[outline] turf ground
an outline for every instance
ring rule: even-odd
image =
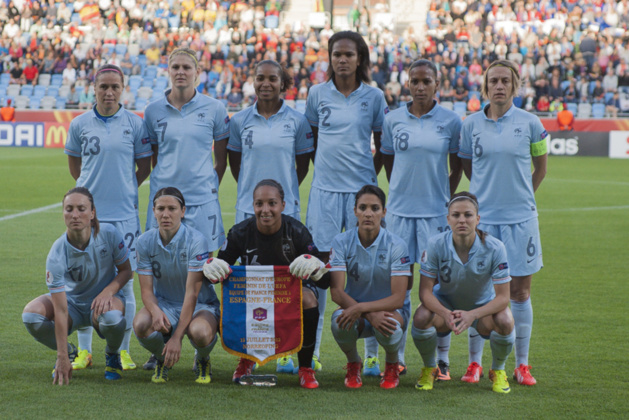
[[[44,280],[45,262],[50,245],[64,230],[59,200],[73,185],[62,150],[0,148],[0,288],[3,298],[0,313],[0,418],[198,418],[202,417],[251,418],[470,418],[489,417],[516,418],[626,418],[629,411],[629,349],[627,263],[629,256],[629,161],[602,158],[550,157],[548,174],[537,195],[546,267],[534,277],[533,300],[535,315],[530,362],[539,384],[531,388],[518,386],[511,379],[512,391],[509,395],[492,394],[487,376],[474,386],[459,381],[467,365],[467,338],[454,336],[451,350],[452,382],[438,383],[432,392],[418,392],[414,388],[422,362],[409,336],[406,357],[410,374],[402,377],[398,390],[381,391],[375,378],[366,378],[362,389],[349,391],[343,387],[344,359],[329,331],[329,317],[334,305],[329,302],[322,346],[323,370],[316,375],[322,387],[313,391],[301,390],[296,376],[280,376],[277,388],[246,388],[230,383],[236,360],[217,345],[212,355],[214,381],[208,386],[196,385],[191,370],[193,349],[185,339],[182,360],[175,367],[166,386],[150,384],[151,372],[140,370],[124,373],[122,380],[111,383],[104,380],[104,341],[94,337],[95,367],[76,372],[69,387],[52,387],[50,374],[56,353],[33,340],[21,323],[21,310],[29,300],[47,291]],[[220,192],[225,227],[230,228],[234,221],[235,183],[227,173]],[[132,337],[131,354],[140,366],[148,355]],[[140,208],[145,210],[148,191],[146,184],[140,191]],[[301,189],[305,207],[310,177]],[[490,348],[485,346],[484,366],[490,365]],[[137,302],[141,307],[139,284],[135,282]],[[272,364],[262,367],[260,372],[273,372]],[[508,372],[514,365],[512,354],[507,363]],[[12,217],[36,208],[42,211]],[[380,184],[386,189],[387,183],[382,176]],[[412,297],[417,304],[416,287]]]

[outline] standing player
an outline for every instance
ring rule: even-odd
[[[520,79],[517,66],[509,60],[497,60],[490,65],[484,75],[482,93],[490,102],[483,110],[466,118],[462,126],[460,155],[466,175],[470,180],[470,191],[477,196],[481,211],[482,224],[478,227],[504,242],[507,252],[512,279],[510,290],[511,308],[515,322],[516,340],[515,352],[516,366],[514,376],[521,385],[533,385],[537,382],[530,373],[528,358],[533,316],[530,295],[532,277],[543,265],[535,193],[545,176],[547,168],[547,144],[549,137],[539,118],[514,106],[513,98],[518,90]],[[470,366],[463,380],[476,383],[482,371],[481,363],[484,340],[470,329]],[[531,162],[534,168],[531,174]]]
[[[409,69],[409,89],[413,100],[406,105],[388,114],[385,118],[382,141],[383,160],[389,183],[389,205],[387,209],[387,229],[404,240],[408,247],[411,260],[411,274],[415,262],[419,262],[428,240],[432,236],[449,229],[446,218],[447,210],[446,205],[458,185],[462,174],[460,159],[458,155],[461,121],[457,114],[438,105],[434,98],[439,86],[438,71],[432,62],[423,59],[414,62]],[[365,375],[379,375],[377,342],[373,338],[365,339]],[[439,361],[440,379],[449,380],[447,350],[443,359]],[[405,329],[399,356],[401,373],[405,373],[404,354],[406,335]],[[405,301],[405,307],[410,314],[411,307],[410,290],[414,281],[411,275]],[[449,347],[449,335],[443,338]]]
[[[208,239],[210,253],[216,250],[222,245],[225,237],[218,195],[219,184],[226,169],[227,156],[226,147],[229,134],[229,119],[225,107],[218,101],[197,92],[196,86],[199,82],[200,69],[194,50],[187,48],[177,48],[170,54],[168,62],[168,71],[172,87],[165,92],[164,98],[150,103],[145,111],[144,118],[153,150],[153,170],[151,177],[149,203],[153,203],[153,198],[158,190],[167,186],[174,186],[180,190],[188,202],[185,223],[201,232]],[[157,227],[151,204],[148,205],[146,230]],[[150,359],[145,368],[154,369],[154,360]],[[213,164],[212,149],[214,149],[215,164]]]
[[[386,351],[386,368],[379,386],[385,389],[396,388],[399,383],[399,373],[398,352],[410,314],[403,305],[408,284],[410,261],[406,245],[400,238],[380,226],[386,213],[384,192],[376,186],[366,185],[357,192],[354,209],[358,222],[358,226],[336,236],[333,241],[330,255],[331,273],[331,294],[333,301],[341,307],[332,314],[331,327],[334,338],[347,358],[345,385],[349,388],[358,388],[362,386],[361,373],[362,364],[356,345],[358,339],[373,336]]]
[[[382,91],[367,84],[370,80],[369,73],[370,63],[368,46],[358,32],[342,31],[334,34],[329,40],[328,46],[330,65],[328,69],[328,81],[312,87],[307,98],[306,115],[314,134],[314,174],[309,199],[306,222],[318,248],[326,252],[330,249],[333,238],[345,229],[353,228],[357,222],[353,210],[355,193],[366,184],[377,185],[377,173],[381,167],[380,140],[384,116],[387,111],[385,98]],[[320,318],[317,343],[320,341],[324,318]],[[326,299],[320,299],[320,313],[324,315]],[[372,132],[377,153],[372,157],[371,146]],[[317,348],[315,356],[319,356]]]
[[[180,191],[172,186],[158,190],[153,201],[154,212],[159,228],[147,231],[137,241],[138,272],[144,306],[134,318],[134,330],[142,346],[151,351],[157,360],[152,382],[163,383],[167,381],[170,368],[179,360],[183,337],[186,333],[196,351],[195,363],[196,383],[207,384],[211,382],[210,354],[217,340],[217,328],[220,315],[220,304],[213,287],[202,278],[203,263],[209,256],[207,240],[199,231],[182,223],[186,210],[185,200]]]
[[[453,331],[458,335],[470,327],[476,328],[479,334],[490,339],[493,359],[489,376],[493,383],[492,391],[500,393],[509,393],[510,389],[505,371],[505,362],[512,349],[515,340],[513,318],[508,307],[510,279],[506,252],[503,244],[498,240],[477,229],[479,223],[478,206],[475,196],[466,192],[462,192],[453,196],[448,205],[448,220],[451,230],[433,237],[429,240],[426,251],[422,257],[419,295],[421,303],[414,315],[412,336],[425,365],[415,388],[422,390],[431,390],[438,371],[435,355],[437,344],[437,334]]]
[[[233,265],[239,258],[244,265],[289,265],[292,274],[305,279],[303,283],[303,341],[302,348],[298,353],[300,386],[309,389],[319,388],[311,363],[315,346],[317,327],[319,316],[317,298],[319,288],[314,286],[314,280],[323,286],[329,283],[329,277],[323,263],[316,257],[319,252],[313,242],[310,234],[303,224],[294,218],[282,214],[285,208],[284,191],[281,185],[274,180],[266,179],[258,183],[253,192],[253,205],[255,217],[244,220],[230,229],[225,247],[219,251],[218,258],[212,258],[204,265],[204,272],[207,278],[214,283],[224,280],[231,272],[229,265]],[[238,382],[242,376],[251,374],[254,365],[253,361],[241,358],[233,377],[234,382]]]
[[[120,233],[114,226],[106,224],[100,225],[96,213],[93,197],[85,187],[75,187],[64,196],[63,205],[64,220],[67,227],[66,233],[56,240],[48,255],[46,263],[46,283],[51,293],[40,296],[27,304],[22,315],[25,327],[36,340],[57,352],[57,359],[53,373],[53,383],[68,384],[72,376],[72,362],[78,353],[76,347],[67,341],[67,336],[77,328],[93,325],[107,342],[105,378],[109,380],[120,380],[122,368],[119,351],[126,329],[124,296],[119,292],[131,276],[132,270],[128,260],[129,252]]]
[[[101,222],[111,223],[119,230],[131,252],[130,259],[132,270],[136,271],[135,246],[134,242],[141,233],[138,211],[138,188],[150,173],[150,157],[152,153],[147,134],[141,118],[133,113],[123,108],[119,101],[124,88],[124,77],[119,67],[108,64],[99,68],[95,76],[95,91],[96,103],[93,109],[75,118],[70,125],[65,151],[68,156],[70,173],[76,181],[76,185],[86,187],[93,194]],[[137,368],[129,353],[129,345],[136,305],[133,287],[133,272],[123,289],[125,300],[125,312],[127,328],[121,350],[122,365],[124,370]],[[78,330],[79,354],[73,364],[73,369],[82,369],[92,365],[92,327],[85,327]]]
[[[312,132],[304,115],[287,106],[279,95],[292,85],[292,79],[275,60],[265,60],[256,64],[254,84],[257,100],[254,105],[234,115],[231,120],[229,142],[227,147],[231,171],[238,184],[235,224],[239,223],[247,218],[253,217],[254,211],[251,199],[254,187],[263,179],[274,179],[286,188],[285,206],[284,213],[300,221],[299,186],[307,174],[309,165],[310,153],[314,150]],[[293,360],[289,355],[277,360],[277,372],[293,373],[294,369]]]

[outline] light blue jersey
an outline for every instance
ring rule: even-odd
[[[469,310],[484,305],[496,297],[494,285],[506,283],[511,281],[505,248],[502,242],[490,235],[486,235],[484,245],[477,234],[474,244],[469,252],[468,262],[463,264],[458,256],[453,244],[452,232],[448,231],[434,236],[429,240],[426,252],[422,256],[420,273],[425,276],[439,279],[433,290],[433,294],[452,309]]]
[[[290,215],[300,212],[299,184],[296,171],[295,156],[313,151],[313,135],[309,124],[304,115],[294,110],[283,103],[279,111],[267,120],[257,112],[257,104],[239,112],[232,117],[230,124],[229,142],[227,148],[232,151],[241,153],[241,163],[238,181],[236,209],[243,212],[253,214],[253,191],[258,182],[264,179],[274,179],[281,184],[285,192],[285,199],[286,205],[284,213]]]
[[[449,155],[459,151],[461,120],[457,114],[436,104],[430,112],[418,118],[409,111],[410,103],[389,113],[385,118],[382,140],[381,153],[395,156],[390,182],[388,212],[398,216],[422,218],[430,218],[447,214],[447,204],[450,198],[450,192],[448,162]]]
[[[93,109],[77,117],[71,122],[65,149],[66,154],[81,159],[81,173],[75,185],[88,188],[94,197],[99,219],[105,221],[124,221],[138,216],[138,190],[135,161],[152,155],[151,147],[146,129],[141,118],[135,114],[121,107],[116,113],[105,121],[98,117]]]
[[[377,181],[371,149],[371,132],[381,132],[385,114],[388,110],[382,91],[363,83],[346,98],[336,87],[332,81],[312,86],[307,99],[306,116],[311,126],[318,126],[318,137],[312,186],[325,191],[351,193],[355,193],[366,184],[377,185]]]
[[[461,128],[461,143],[459,157],[472,160],[472,177],[469,191],[477,196],[480,210],[481,222],[485,224],[511,224],[520,223],[538,216],[532,182],[531,162],[537,143],[548,141],[548,134],[537,116],[513,106],[496,122],[486,116],[487,105],[485,109],[466,118]]]
[[[200,232],[182,223],[178,231],[168,245],[164,246],[159,235],[159,229],[152,229],[141,235],[136,244],[138,274],[152,276],[154,293],[157,298],[165,300],[174,305],[182,306],[184,299],[188,272],[199,272],[203,270],[203,265],[209,255],[207,240]],[[197,301],[201,303],[212,304],[218,303],[218,299],[214,290],[210,283],[204,280]]]
[[[66,232],[55,241],[48,255],[46,263],[46,283],[51,293],[65,292],[69,298],[77,303],[90,304],[111,282],[117,274],[116,266],[121,264],[129,259],[129,251],[125,244],[121,235],[115,227],[109,224],[103,223],[100,227],[100,232],[95,236],[93,230],[88,244],[83,251],[75,248],[68,241]]]
[[[378,300],[391,296],[391,276],[410,276],[410,261],[406,244],[398,237],[381,227],[378,237],[366,250],[361,244],[358,235],[358,228],[354,228],[338,235],[333,239],[330,259],[331,271],[342,271],[347,273],[345,292],[358,302],[369,302]]]
[[[218,200],[219,181],[213,163],[213,141],[225,140],[229,134],[229,119],[224,105],[215,99],[198,93],[187,103],[183,106],[181,112],[170,104],[166,97],[171,91],[167,90],[164,97],[149,104],[145,111],[144,118],[151,144],[158,145],[157,163],[151,174],[149,208],[152,208],[152,201],[156,192],[163,187],[172,186],[178,188],[186,199],[188,205],[199,205]]]

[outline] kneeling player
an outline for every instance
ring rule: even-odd
[[[458,335],[470,327],[476,328],[480,334],[490,339],[493,359],[489,376],[493,383],[493,392],[508,393],[510,389],[505,370],[505,362],[513,347],[515,339],[513,317],[508,307],[510,278],[504,245],[498,240],[476,229],[480,219],[476,197],[470,193],[462,192],[453,196],[449,203],[447,217],[451,230],[431,238],[421,262],[420,290],[419,294],[421,305],[414,314],[412,336],[425,365],[415,388],[422,390],[431,390],[438,371],[435,356],[438,334],[448,335],[452,330]]]
[[[359,226],[336,236],[333,241],[330,260],[332,274],[331,285],[331,294],[333,301],[341,307],[332,314],[331,325],[333,336],[348,359],[345,385],[350,388],[358,388],[362,386],[361,371],[362,363],[356,347],[357,339],[374,336],[386,353],[386,368],[380,383],[381,387],[387,389],[395,388],[399,383],[399,366],[398,351],[404,335],[404,326],[408,321],[410,313],[403,308],[410,271],[410,261],[406,244],[400,238],[380,226],[386,213],[384,192],[376,186],[366,185],[356,193],[354,211]]]
[[[211,282],[221,281],[228,277],[231,271],[229,264],[233,265],[239,258],[244,265],[289,265],[292,274],[305,279],[303,285],[303,340],[302,349],[298,352],[300,385],[304,388],[313,389],[319,386],[311,366],[315,346],[319,313],[316,288],[313,281],[318,281],[317,286],[322,287],[329,282],[326,267],[316,256],[319,252],[314,245],[311,235],[303,224],[294,218],[281,214],[285,207],[283,187],[277,182],[266,178],[258,183],[253,192],[253,207],[255,216],[233,226],[228,234],[226,243],[218,254],[218,258],[212,258],[204,265],[204,273]],[[238,382],[242,376],[251,374],[255,362],[241,358],[233,377],[233,382]]]
[[[142,346],[155,355],[157,362],[151,382],[162,383],[167,382],[169,369],[179,360],[183,336],[186,333],[196,351],[195,372],[197,376],[196,383],[207,384],[211,382],[210,354],[217,340],[216,333],[220,315],[219,302],[212,286],[202,278],[203,263],[209,255],[207,240],[200,232],[182,223],[186,210],[184,198],[180,191],[173,187],[166,187],[157,192],[153,201],[154,213],[159,227],[146,232],[138,239],[136,248],[142,300],[145,305],[134,318],[134,331]]]
[[[76,187],[68,192],[63,198],[63,211],[67,231],[53,245],[48,255],[46,265],[46,283],[51,293],[40,296],[27,304],[21,316],[28,331],[36,340],[50,348],[57,350],[57,359],[53,376],[53,383],[68,384],[72,374],[72,362],[78,353],[76,347],[67,342],[67,336],[79,327],[93,326],[101,337],[107,341],[105,379],[120,380],[122,368],[119,351],[125,331],[124,300],[121,290],[132,274],[128,250],[121,235],[112,224],[99,224],[92,194],[85,187]]]

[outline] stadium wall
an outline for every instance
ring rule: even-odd
[[[573,131],[559,131],[556,119],[547,118],[541,120],[544,126],[549,132],[551,136],[549,151],[550,155],[571,156],[593,156],[629,159],[629,121],[623,119],[587,120],[575,120]],[[30,112],[20,112],[20,122],[12,123],[0,123],[0,147],[28,147],[63,148],[66,142],[70,121],[83,111],[32,111]]]

